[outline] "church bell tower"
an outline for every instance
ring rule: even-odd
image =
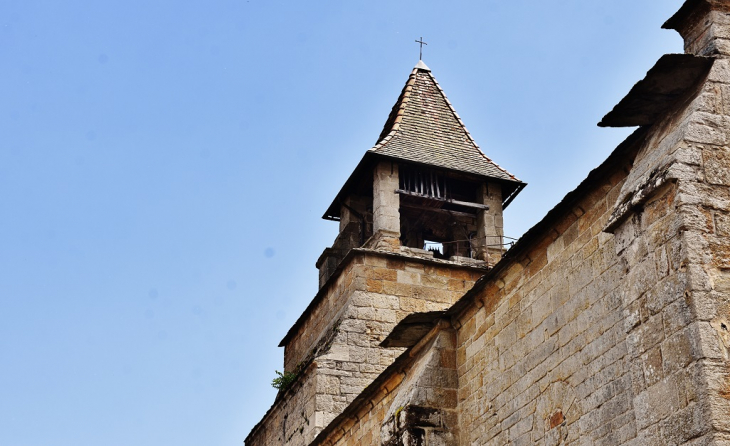
[[[504,251],[502,212],[525,185],[486,156],[478,147],[426,65],[420,60],[411,73],[374,146],[368,150],[322,217],[339,222],[339,233],[331,247],[326,248],[316,263],[319,273],[319,292],[279,344],[284,348],[284,367],[287,385],[281,387],[273,406],[246,439],[246,445],[307,445],[401,354],[408,345],[396,335],[389,337],[397,326],[429,330],[435,318],[462,297],[487,270],[498,262]]]
[[[500,258],[505,246],[504,240],[502,211],[526,185],[485,156],[473,139],[427,66],[419,60],[394,106],[374,147],[368,151],[322,218],[340,221],[340,233],[332,247],[325,250],[317,265],[320,270],[320,284],[324,284],[349,249],[362,247],[378,250],[428,256],[456,262],[482,263],[487,266],[494,265]]]

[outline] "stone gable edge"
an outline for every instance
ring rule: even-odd
[[[418,359],[421,352],[428,347],[437,334],[444,328],[443,322],[437,322],[434,326],[421,340],[398,356],[393,363],[389,366],[348,405],[343,412],[334,419],[315,437],[310,446],[324,444],[325,440],[339,428],[343,434],[362,417],[360,415],[366,406],[370,404],[369,410],[389,394],[397,389],[405,377],[410,365]],[[334,444],[332,441],[325,444]],[[347,424],[347,428],[341,427]]]
[[[315,358],[311,358],[303,364],[301,371],[297,377],[286,390],[277,392],[277,394],[272,404],[257,424],[253,426],[244,440],[244,445],[249,443],[248,442],[258,435],[260,428],[264,426],[278,404],[286,398],[295,395],[300,387],[301,387],[303,382],[302,378],[310,372],[311,366]]]

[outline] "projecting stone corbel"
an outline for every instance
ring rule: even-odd
[[[668,175],[670,167],[665,167],[660,169],[656,169],[642,182],[625,196],[615,207],[604,229],[604,232],[613,233],[619,225],[638,209],[642,207],[653,194],[668,182],[674,180]]]

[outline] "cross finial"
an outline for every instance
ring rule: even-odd
[[[415,42],[420,44],[419,55],[419,60],[422,60],[422,51],[423,45],[427,45],[427,43],[423,41],[423,37],[420,37],[420,40],[415,40]]]

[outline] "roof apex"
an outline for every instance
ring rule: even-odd
[[[525,183],[495,163],[482,152],[449,101],[428,67],[421,60],[413,69],[401,93],[393,107],[375,145],[366,152],[365,156],[345,184],[322,218],[338,220],[340,210],[339,199],[344,198],[357,179],[365,175],[365,166],[375,159],[383,159],[463,174],[502,184],[503,207],[507,206],[524,187]]]
[[[414,68],[417,69],[419,69],[427,71],[431,71],[429,67],[421,60],[420,59]]]
[[[374,147],[370,149],[369,153],[450,170],[468,173],[503,181],[522,183],[517,178],[495,163],[483,153],[467,129],[430,70],[421,60],[420,60],[412,72],[392,110]]]

